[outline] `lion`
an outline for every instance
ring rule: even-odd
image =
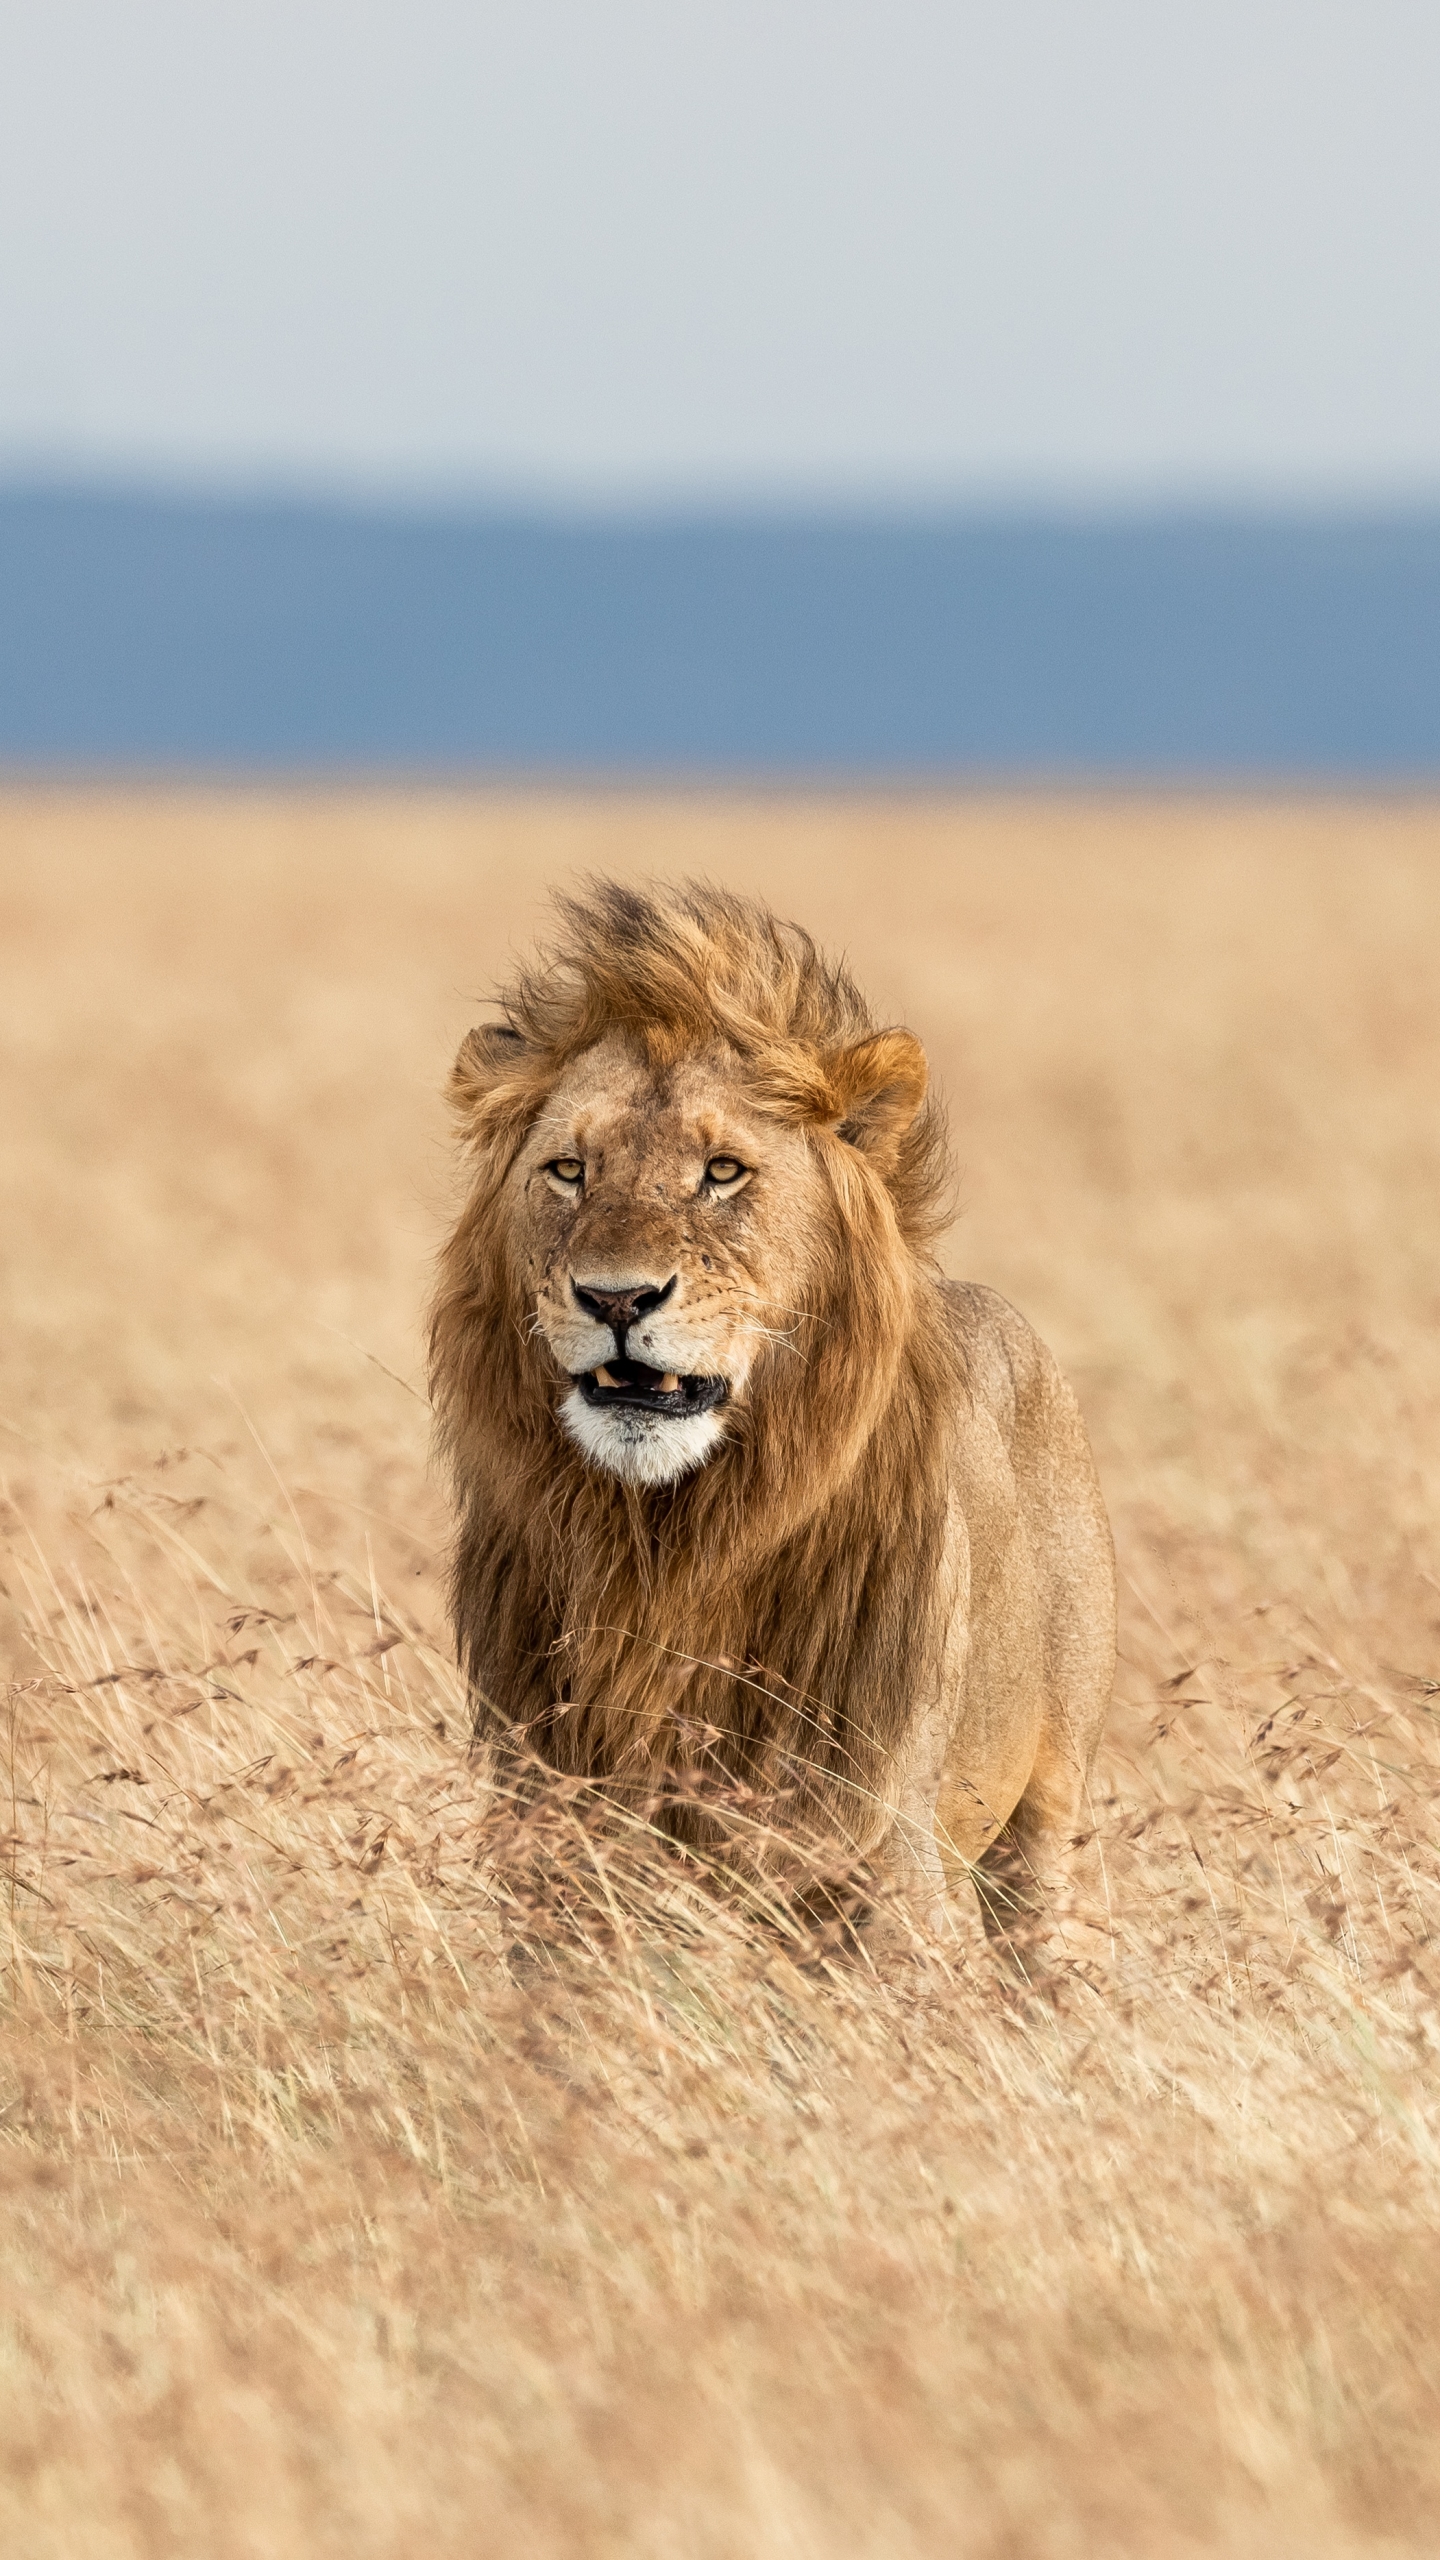
[[[704,1839],[718,1801],[769,1806],[782,1830],[827,1842],[870,1881],[869,1912],[899,1908],[926,1934],[955,1926],[953,1893],[972,1883],[990,1936],[1023,1967],[1076,1832],[1114,1674],[1115,1584],[1110,1530],[1077,1400],[1028,1322],[990,1288],[943,1279],[933,1253],[948,1220],[950,1162],[921,1044],[907,1029],[877,1027],[848,971],[762,905],[708,884],[639,889],[604,881],[558,903],[560,935],[462,1042],[449,1087],[471,1166],[468,1194],[443,1251],[431,1325],[431,1392],[459,1515],[450,1589],[454,1630],[480,1737],[505,1759],[594,1784],[680,1841]]]

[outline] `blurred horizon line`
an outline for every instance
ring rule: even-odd
[[[0,500],[63,499],[191,508],[295,510],[411,519],[424,516],[567,525],[772,522],[905,524],[944,521],[1124,524],[1175,521],[1298,524],[1421,522],[1440,517],[1440,477],[1404,481],[1297,474],[1174,477],[1125,474],[938,480],[833,476],[597,479],[310,465],[118,458],[0,445]]]

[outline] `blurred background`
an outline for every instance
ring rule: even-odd
[[[50,0],[0,16],[0,759],[24,771],[305,770],[1426,780],[1440,772],[1440,24],[1433,0],[990,0],[525,0]]]

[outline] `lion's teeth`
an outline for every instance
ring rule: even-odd
[[[667,1373],[661,1377],[660,1388],[661,1392],[672,1392],[678,1389],[679,1379],[675,1373]]]
[[[601,1365],[594,1373],[596,1380],[602,1387],[612,1388],[618,1383],[612,1376],[607,1367]]]

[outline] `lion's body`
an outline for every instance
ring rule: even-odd
[[[1075,1401],[1029,1326],[991,1292],[942,1282],[929,1258],[945,1164],[917,1043],[873,1028],[854,987],[793,930],[718,892],[634,894],[610,889],[572,913],[571,946],[510,994],[505,1031],[471,1036],[455,1078],[476,1158],[476,1182],[445,1253],[433,1329],[432,1383],[460,1503],[453,1614],[481,1728],[497,1745],[626,1797],[678,1837],[705,1837],[719,1802],[764,1804],[796,1833],[830,1838],[939,1916],[945,1878],[978,1863],[987,1919],[1003,1928],[1007,1895],[1025,1902],[1076,1824],[1113,1673],[1113,1567],[1106,1519]]]
[[[1108,1705],[1114,1669],[1114,1563],[1109,1526],[1078,1406],[1044,1345],[1012,1307],[988,1289],[950,1284],[943,1290],[964,1349],[969,1387],[955,1435],[955,1538],[968,1560],[968,1596],[951,1639],[952,1677],[938,1720],[944,1739],[934,1830],[945,1868],[959,1857],[1024,1903],[1028,1879],[1044,1884],[1055,1855],[1083,1820],[1085,1783]],[[993,1899],[986,1916],[1001,1917],[1004,1904]]]

